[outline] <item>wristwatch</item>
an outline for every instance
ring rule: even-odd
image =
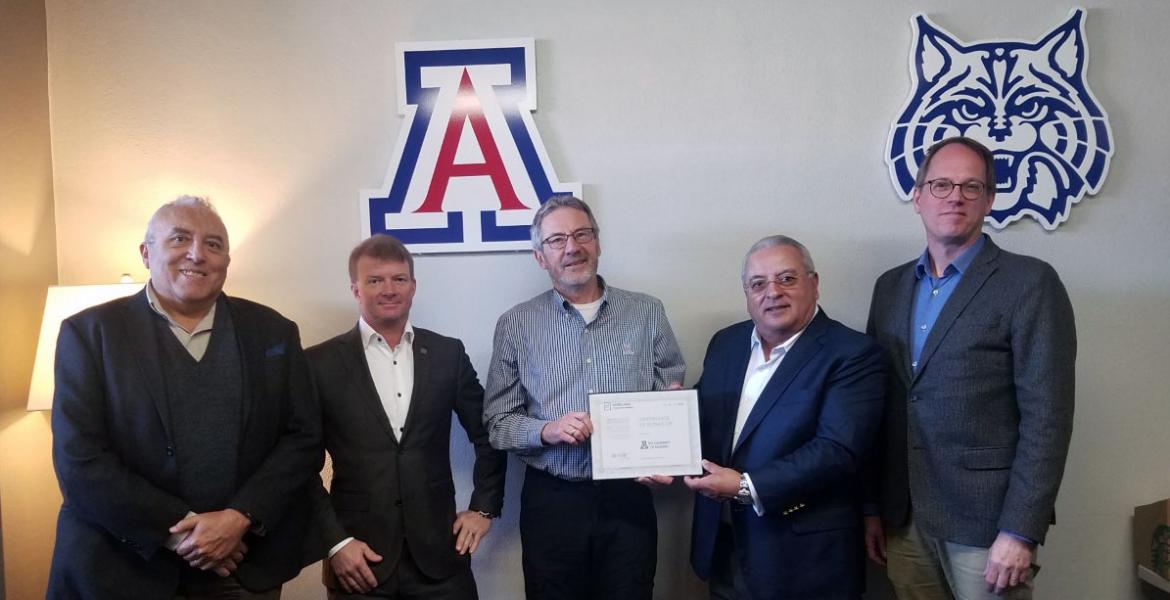
[[[742,473],[740,478],[738,489],[734,497],[734,501],[742,505],[753,505],[753,500],[746,473]]]
[[[480,516],[490,520],[490,519],[494,519],[500,516],[499,513],[493,513],[480,510],[474,511],[480,515]]]

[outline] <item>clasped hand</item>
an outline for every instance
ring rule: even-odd
[[[175,549],[176,553],[193,567],[204,571],[211,570],[221,577],[226,577],[237,569],[248,549],[242,539],[251,524],[250,520],[241,513],[231,508],[224,510],[195,514],[184,518],[169,529],[172,534],[187,534]]]

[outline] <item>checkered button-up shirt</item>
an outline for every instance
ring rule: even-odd
[[[487,380],[484,414],[493,447],[514,452],[527,464],[564,479],[577,481],[591,479],[590,443],[574,445],[564,444],[545,446],[539,434],[544,425],[572,411],[588,411],[588,393],[665,390],[673,383],[683,383],[686,366],[661,302],[654,297],[603,285],[602,304],[594,320],[587,324],[578,311],[555,290],[550,290],[505,312],[498,320],[495,332],[493,354]]]

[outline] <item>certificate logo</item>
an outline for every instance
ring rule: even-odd
[[[999,229],[1028,215],[1050,231],[1068,219],[1071,207],[1087,194],[1096,194],[1104,183],[1113,150],[1112,134],[1107,115],[1087,85],[1086,77],[1088,50],[1084,28],[1085,11],[1074,8],[1067,20],[1035,42],[993,40],[966,44],[922,15],[912,18],[911,93],[891,128],[886,158],[894,186],[904,200],[910,201],[914,179],[927,148],[936,141],[961,134],[984,143],[994,154],[997,179],[995,201],[987,221]]]
[[[404,117],[396,148],[381,189],[362,191],[360,201],[363,237],[384,232],[399,238],[414,252],[469,252],[531,249],[528,228],[539,205],[554,195],[581,194],[581,184],[559,182],[531,114],[536,110],[536,80],[534,40],[528,39],[457,42],[404,43],[396,45],[398,112]]]

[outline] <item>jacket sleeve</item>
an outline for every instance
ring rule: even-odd
[[[54,402],[51,418],[53,435],[53,462],[66,507],[85,521],[105,530],[145,559],[149,559],[169,538],[168,528],[183,518],[188,511],[187,503],[160,488],[128,466],[117,452],[114,437],[125,433],[109,429],[123,416],[109,414],[109,389],[104,379],[104,366],[99,357],[98,326],[90,325],[87,334],[82,333],[83,326],[72,318],[62,323],[57,342]],[[149,399],[143,398],[143,402],[149,406]]]
[[[484,424],[484,414],[483,407],[484,391],[462,343],[457,341],[457,358],[455,412],[470,441],[474,448],[475,458],[473,473],[474,490],[469,501],[469,509],[499,514],[503,505],[507,459],[506,452],[493,449],[490,444],[487,429]]]
[[[882,356],[877,344],[864,345],[861,350],[843,358],[829,374],[822,388],[823,397],[814,436],[790,453],[778,457],[763,467],[749,471],[752,481],[765,511],[773,513],[807,500],[830,486],[839,485],[841,481],[860,476],[863,464],[875,440],[884,404],[884,377]]]
[[[324,458],[320,412],[308,364],[301,345],[298,331],[295,324],[287,322],[287,329],[280,338],[284,348],[284,376],[288,378],[283,388],[285,412],[283,427],[271,449],[258,467],[239,488],[228,506],[252,516],[254,527],[265,528],[280,521],[287,507],[304,493],[305,487],[320,471]],[[265,398],[266,402],[278,399]]]
[[[1031,293],[1023,295],[1011,318],[1011,339],[1015,392],[1019,415],[1019,437],[1008,486],[998,524],[998,528],[1042,543],[1053,515],[1055,500],[1062,478],[1071,436],[1074,409],[1075,365],[1077,347],[1073,310],[1066,291],[1058,276],[1050,266],[1045,265]]]

